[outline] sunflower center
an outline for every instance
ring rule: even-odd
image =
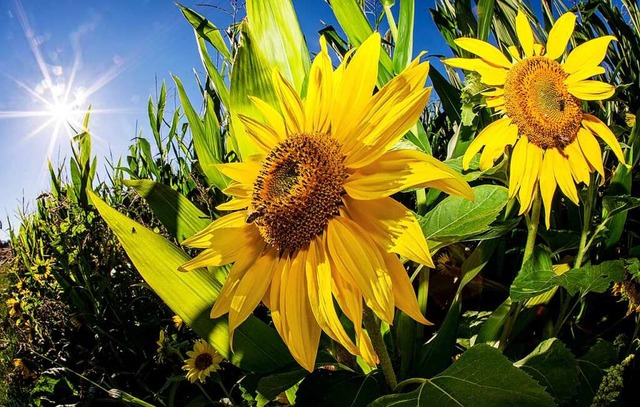
[[[562,149],[575,140],[583,116],[583,112],[580,100],[569,93],[566,86],[563,82],[568,76],[559,63],[545,57],[536,56],[522,60],[513,66],[507,75],[504,88],[505,108],[507,114],[517,126],[520,134],[524,134],[530,142],[543,149],[556,148]]]
[[[254,186],[250,213],[247,219],[248,223],[255,222],[266,242],[281,251],[289,250],[293,251],[305,246],[323,231],[332,217],[338,214],[344,182],[347,175],[343,157],[340,153],[340,146],[335,139],[321,134],[295,134],[276,146],[265,159]]]
[[[198,355],[197,356],[195,360],[194,365],[197,370],[202,371],[206,369],[212,365],[213,363],[213,358],[211,354],[207,353],[202,353]]]

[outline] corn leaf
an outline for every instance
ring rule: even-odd
[[[235,365],[245,370],[259,372],[270,372],[293,362],[285,346],[275,331],[256,318],[251,316],[234,332],[234,353],[230,349],[227,319],[223,318],[212,320],[209,316],[210,310],[221,289],[221,284],[209,273],[202,269],[187,273],[176,271],[179,266],[191,258],[181,249],[155,233],[110,207],[96,195],[89,191],[89,195],[100,214],[117,237],[138,271],[149,285],[172,310],[201,337],[208,341],[217,351]]]
[[[413,36],[415,13],[415,0],[401,0],[398,23],[398,36],[393,55],[393,59],[394,69],[396,73],[400,73],[410,62],[413,54]]]
[[[123,180],[124,184],[135,189],[138,194],[144,198],[150,206],[154,214],[167,229],[171,235],[181,242],[209,225],[210,221],[207,215],[202,212],[185,197],[170,187],[166,185],[150,180]]]
[[[353,46],[358,46],[364,42],[373,32],[373,30],[363,11],[358,2],[351,0],[331,0],[331,6],[335,16]],[[382,85],[389,81],[393,76],[393,62],[387,51],[383,48],[380,54],[380,62],[378,76],[378,85]]]
[[[223,105],[228,109],[230,105],[230,101],[229,90],[222,76],[214,64],[207,50],[206,45],[201,36],[197,36],[196,41],[197,39],[198,50],[202,61],[208,76],[210,78],[214,88]]]
[[[244,127],[238,116],[240,114],[256,118],[262,118],[260,111],[253,104],[247,96],[253,96],[261,99],[275,107],[277,101],[271,78],[272,68],[255,40],[249,25],[245,22],[241,25],[240,38],[240,45],[237,51],[231,75],[230,96],[231,124],[231,131],[232,141],[239,156],[246,157],[257,152],[245,133]]]
[[[172,75],[177,87],[180,100],[185,112],[191,130],[194,147],[200,164],[209,184],[223,190],[228,184],[228,179],[211,164],[216,164],[221,163],[221,156],[218,155],[214,146],[219,144],[220,132],[207,132],[203,123],[198,114],[194,109],[190,102],[180,79],[176,76]]]
[[[180,7],[183,14],[189,23],[191,24],[198,34],[201,37],[211,44],[219,52],[228,60],[231,60],[231,53],[221,34],[219,29],[212,23],[198,13],[186,7],[179,3],[175,3]]]
[[[296,14],[290,0],[247,0],[247,12],[248,20],[256,45],[262,52],[269,67],[278,69],[290,82],[298,92],[302,91],[304,81],[310,68],[310,60],[308,50],[298,22]],[[266,72],[271,73],[271,68]]]

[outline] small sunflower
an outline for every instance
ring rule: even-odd
[[[250,98],[266,119],[239,116],[260,154],[244,162],[219,165],[218,169],[235,181],[224,191],[235,198],[217,208],[237,211],[222,217],[186,241],[185,245],[206,250],[180,268],[186,271],[205,266],[217,266],[235,262],[211,312],[212,319],[228,313],[230,336],[261,301],[270,309],[274,325],[295,359],[307,370],[313,371],[321,330],[355,355],[360,355],[373,366],[378,361],[367,333],[362,326],[363,302],[384,321],[393,323],[395,306],[423,324],[429,323],[420,312],[412,285],[397,254],[428,266],[434,266],[426,241],[414,214],[389,196],[409,188],[436,187],[448,193],[473,198],[472,190],[459,174],[427,154],[413,150],[395,150],[391,149],[417,121],[430,95],[430,88],[424,88],[429,66],[414,59],[409,67],[374,94],[380,50],[380,36],[376,32],[334,70],[325,40],[321,38],[321,51],[314,60],[309,74],[306,95],[302,98],[276,70],[272,77],[279,104],[273,107],[261,99]],[[355,341],[345,331],[334,305],[334,299],[355,328]]]
[[[519,10],[516,19],[516,30],[523,53],[514,46],[509,47],[510,59],[494,46],[486,42],[471,38],[461,38],[454,41],[459,47],[481,58],[452,58],[444,61],[447,65],[479,73],[483,83],[495,88],[485,93],[487,105],[503,116],[486,127],[470,145],[463,158],[463,167],[467,169],[473,157],[484,147],[479,163],[482,170],[492,167],[495,160],[503,155],[505,147],[514,145],[510,163],[509,197],[519,196],[521,214],[529,211],[539,187],[545,209],[545,220],[548,229],[552,201],[557,186],[576,205],[579,199],[576,184],[589,184],[592,171],[604,175],[601,147],[594,136],[598,136],[609,146],[620,161],[624,162],[622,150],[612,131],[598,118],[583,111],[582,101],[605,100],[615,93],[615,86],[589,78],[606,72],[601,65],[608,46],[616,37],[605,36],[590,40],[574,48],[565,59],[561,60],[575,26],[576,16],[567,12],[557,20],[549,33],[546,47],[536,43],[532,29],[525,15]]]
[[[189,359],[185,361],[185,365],[183,366],[183,370],[187,371],[186,377],[192,384],[198,379],[202,384],[212,371],[216,371],[220,368],[219,364],[223,361],[223,357],[210,345],[206,342],[202,340],[195,341],[195,343],[192,351],[187,352]]]

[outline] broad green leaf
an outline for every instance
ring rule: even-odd
[[[367,375],[358,374],[353,372],[344,371],[316,370],[305,378],[300,385],[296,397],[297,405],[312,407],[331,406],[367,406],[386,391],[386,386],[381,372],[377,371]]]
[[[221,34],[219,29],[212,23],[198,13],[178,3],[175,3],[180,7],[183,14],[187,20],[193,27],[199,35],[201,37],[207,41],[228,60],[231,60],[231,53]]]
[[[415,0],[400,0],[398,24],[398,37],[393,54],[394,72],[399,73],[407,67],[411,60],[413,53],[413,37],[415,14]]]
[[[430,379],[425,379],[420,387],[408,393],[389,395],[381,398],[370,404],[371,407],[393,406],[400,407],[429,407],[434,406],[443,407],[454,406],[458,407],[471,406],[475,407],[496,406],[542,407],[555,405],[551,396],[528,375],[516,367],[496,349],[484,344],[480,344],[469,349],[454,363],[442,373]]]
[[[296,370],[275,374],[260,378],[257,383],[256,391],[266,399],[270,401],[283,392],[287,390],[302,380],[308,373],[305,369],[297,369]]]
[[[174,312],[201,337],[208,341],[217,351],[235,365],[245,370],[260,372],[269,372],[293,363],[291,356],[276,332],[252,315],[234,333],[233,353],[229,344],[228,322],[226,318],[210,319],[209,315],[211,308],[221,289],[221,285],[210,273],[203,269],[186,273],[178,272],[178,267],[190,259],[186,253],[157,234],[125,216],[109,206],[93,193],[88,193],[98,211],[120,242],[138,271],[147,283]]]
[[[552,262],[549,253],[537,247],[529,258],[524,264],[512,284],[510,290],[510,296],[513,301],[523,301],[541,294],[558,285],[556,280],[557,276],[554,272]]]
[[[570,270],[556,278],[557,284],[563,286],[572,295],[579,293],[583,296],[590,292],[603,293],[608,289],[612,282],[620,282],[624,278],[625,270],[625,265],[623,260],[613,260],[611,261],[606,261],[598,265],[592,265]]]
[[[602,380],[605,373],[605,370],[618,362],[617,351],[614,345],[610,342],[604,340],[600,340],[588,350],[587,353],[577,360],[577,364],[579,371],[578,402],[578,406],[590,406]]]
[[[310,68],[310,60],[308,50],[298,22],[297,16],[290,0],[248,0],[246,5],[247,9],[247,17],[256,46],[261,50],[268,65],[272,68],[277,68],[300,94],[302,91],[304,82]]]
[[[541,343],[528,355],[514,364],[517,367],[528,373],[533,378],[559,401],[570,401],[577,393],[577,387],[579,380],[578,376],[579,372],[575,356],[567,348],[561,341],[556,338],[551,338]]]
[[[626,212],[635,208],[640,207],[640,198],[627,195],[622,195],[618,196],[604,196],[602,202],[604,215],[603,213],[603,217],[604,219],[612,217],[620,213]]]
[[[239,118],[240,114],[259,119],[263,116],[247,96],[252,96],[262,99],[278,110],[277,100],[272,82],[272,71],[274,67],[269,65],[263,52],[255,41],[249,25],[243,22],[240,31],[240,44],[237,51],[231,75],[230,92],[231,136],[238,155],[245,158],[258,152],[257,148],[251,143]]]
[[[198,114],[194,109],[190,102],[180,79],[176,76],[172,75],[177,87],[180,100],[185,112],[191,131],[194,148],[198,158],[201,167],[207,179],[208,183],[222,190],[228,185],[228,179],[211,164],[221,163],[222,157],[216,155],[215,145],[219,143],[219,133],[207,133],[203,123]]]
[[[354,46],[358,46],[364,42],[373,32],[371,26],[358,2],[353,0],[332,0],[330,3],[335,16],[348,38],[350,43]],[[393,77],[393,62],[386,50],[383,47],[380,54],[380,61],[378,75],[378,85],[383,85]]]
[[[206,227],[210,224],[210,218],[197,208],[185,197],[170,187],[166,185],[149,180],[124,180],[124,184],[135,189],[137,193],[145,199],[151,208],[154,214],[173,236],[180,242]]]
[[[507,202],[508,198],[507,189],[501,186],[489,185],[482,185],[473,188],[475,199],[471,201],[460,197],[451,196],[446,198],[431,211],[419,220],[427,240],[453,241],[485,231],[490,223],[494,221]]]
[[[502,326],[504,325],[505,319],[509,313],[512,303],[511,298],[508,297],[500,306],[493,311],[491,315],[482,325],[474,343],[485,343],[494,344],[500,339],[500,335],[502,331]]]

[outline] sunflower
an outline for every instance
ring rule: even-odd
[[[607,99],[615,93],[615,86],[589,78],[606,72],[601,65],[608,46],[616,37],[605,36],[590,40],[574,48],[563,61],[562,57],[575,27],[576,15],[567,12],[557,20],[549,33],[546,47],[536,43],[532,29],[525,15],[519,10],[516,19],[516,30],[522,50],[514,46],[509,47],[510,59],[494,46],[481,40],[463,37],[454,41],[459,47],[481,58],[452,58],[444,61],[447,65],[479,73],[483,82],[494,89],[484,93],[487,105],[503,116],[486,127],[471,143],[463,158],[463,168],[467,169],[473,157],[484,147],[479,163],[481,170],[491,167],[496,159],[502,156],[506,147],[514,145],[510,162],[509,197],[513,198],[517,194],[520,204],[520,214],[528,212],[539,189],[545,209],[545,222],[549,229],[551,205],[557,186],[573,203],[578,204],[577,183],[589,184],[591,172],[604,174],[601,148],[595,136],[599,137],[608,145],[619,160],[624,163],[622,150],[612,131],[598,118],[584,112],[582,101],[594,101]]]
[[[188,359],[182,369],[187,371],[186,378],[192,383],[199,379],[202,384],[212,371],[216,371],[220,368],[219,364],[223,361],[223,357],[210,345],[206,342],[202,340],[195,341],[195,343],[192,351],[187,351]]]
[[[302,99],[277,70],[272,73],[278,104],[273,106],[258,98],[250,98],[264,116],[264,121],[254,117],[239,116],[260,154],[244,162],[219,165],[219,170],[234,180],[224,192],[234,198],[217,209],[238,210],[217,220],[183,244],[206,250],[180,268],[185,271],[205,266],[217,266],[235,262],[211,312],[211,317],[216,318],[228,313],[230,336],[261,301],[270,309],[274,325],[295,359],[309,371],[313,370],[321,331],[372,365],[378,362],[367,332],[362,327],[363,302],[382,320],[392,324],[395,306],[423,324],[429,323],[421,313],[411,283],[398,255],[429,266],[434,266],[426,242],[414,214],[389,196],[408,188],[436,187],[448,193],[472,198],[473,192],[459,174],[432,157],[419,151],[391,149],[418,120],[430,95],[430,88],[424,88],[429,66],[416,59],[400,74],[374,94],[380,49],[380,36],[376,33],[348,55],[334,72],[325,40],[321,39],[321,51],[314,59],[307,81],[307,93]],[[333,299],[355,328],[354,339],[348,335],[340,321]]]

